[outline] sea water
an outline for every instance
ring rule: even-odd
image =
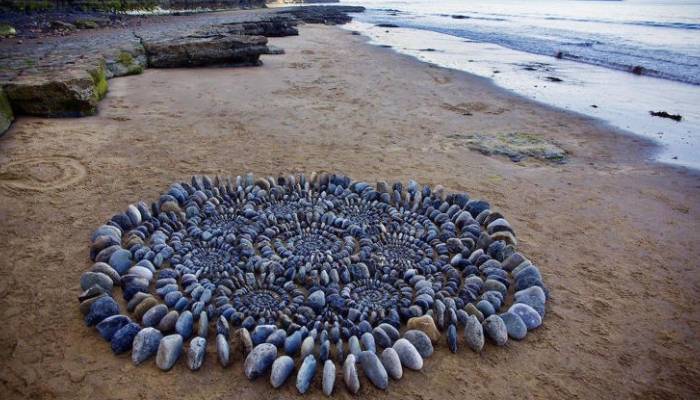
[[[587,1],[565,0],[450,0],[440,1],[418,0],[395,1],[379,0],[353,0],[342,3],[366,6],[367,12],[354,15],[355,20],[344,27],[367,35],[373,44],[384,45],[424,61],[490,78],[496,84],[529,98],[554,106],[601,119],[618,128],[652,139],[662,146],[656,157],[659,161],[700,169],[700,0],[667,0]],[[680,122],[650,115],[651,111],[663,111],[683,116]],[[378,27],[382,23],[398,27]]]

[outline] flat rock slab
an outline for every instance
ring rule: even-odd
[[[143,42],[147,57],[149,67],[158,68],[189,67],[196,66],[219,65],[259,65],[259,55],[268,53],[267,38],[263,36],[235,35],[217,35],[210,36],[189,36],[178,38],[154,41],[147,40]]]
[[[487,155],[506,156],[516,163],[527,158],[533,158],[541,161],[555,163],[564,163],[567,159],[567,154],[565,150],[552,141],[540,135],[517,132],[511,133],[504,133],[489,135],[484,134],[456,135],[460,139],[464,139],[464,142],[469,149]]]
[[[33,74],[25,73],[18,76],[10,82],[4,83],[3,88],[14,110],[19,113],[38,116],[59,117],[76,117],[96,114],[98,102],[105,96],[107,90],[104,63],[98,63],[98,65],[91,66],[87,65],[58,70],[43,71]]]

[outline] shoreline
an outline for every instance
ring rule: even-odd
[[[379,28],[372,23],[354,21],[342,28],[357,31],[368,38],[370,44],[391,49],[414,58],[419,61],[465,72],[487,79],[498,87],[540,104],[602,121],[615,131],[648,140],[659,148],[652,154],[653,160],[665,164],[685,167],[695,171],[700,170],[700,162],[694,155],[698,143],[693,138],[693,130],[697,128],[698,116],[688,105],[692,100],[692,85],[650,77],[640,77],[627,72],[509,49],[492,43],[466,41],[460,37],[428,30],[412,28]],[[654,110],[667,110],[679,111],[684,121],[666,120],[648,115]],[[673,99],[664,95],[653,98],[653,90],[674,94]],[[620,82],[608,87],[607,96],[601,96],[607,83]],[[636,96],[636,101],[631,101],[630,96]],[[528,66],[529,70],[524,70],[522,66]]]
[[[663,151],[663,145],[652,139],[625,129],[614,126],[609,121],[572,110],[565,109],[536,99],[529,98],[510,89],[500,86],[490,78],[456,68],[447,67],[434,63],[420,60],[414,55],[403,53],[393,48],[371,43],[372,39],[368,36],[361,35],[367,45],[384,52],[404,58],[419,65],[426,65],[430,67],[448,71],[457,75],[463,75],[466,80],[477,82],[484,87],[500,95],[509,96],[515,100],[530,103],[540,108],[581,120],[581,122],[592,126],[601,132],[597,133],[605,140],[607,135],[619,136],[629,143],[620,146],[626,149],[629,144],[635,148],[631,155],[621,151],[617,153],[618,161],[623,164],[633,164],[637,163],[651,167],[668,168],[679,173],[700,177],[700,168],[678,164],[668,163],[654,157]],[[351,33],[352,29],[344,25],[337,28]]]
[[[644,155],[656,149],[652,143],[616,132],[599,121],[531,101],[470,73],[427,65],[408,56],[375,46],[339,28],[303,24],[299,37],[273,38],[269,43],[285,48],[286,55],[263,55],[264,66],[255,68],[147,69],[144,73],[110,81],[110,89],[96,116],[74,119],[49,119],[21,116],[0,140],[0,212],[7,224],[0,237],[0,251],[6,256],[0,264],[0,306],[8,323],[0,335],[3,387],[9,398],[42,397],[69,398],[109,397],[113,387],[122,387],[120,397],[182,395],[197,387],[199,396],[228,399],[234,391],[243,398],[265,396],[298,397],[291,381],[275,392],[265,379],[246,380],[239,355],[226,370],[219,367],[211,343],[201,372],[191,373],[181,360],[169,374],[150,364],[134,368],[127,356],[114,356],[98,335],[83,325],[76,301],[78,276],[89,267],[87,240],[88,232],[127,204],[141,199],[152,202],[169,184],[197,173],[274,175],[280,172],[342,171],[360,180],[409,180],[468,192],[475,198],[483,198],[507,215],[519,235],[520,249],[539,266],[552,293],[544,326],[504,349],[489,345],[481,356],[468,351],[462,340],[456,356],[441,341],[421,373],[409,372],[385,392],[377,390],[363,377],[360,395],[379,398],[556,397],[636,398],[689,397],[700,389],[699,307],[693,295],[700,286],[700,278],[688,261],[699,258],[697,225],[700,220],[698,172],[651,161]],[[523,130],[555,143],[568,152],[569,162],[561,165],[531,157],[516,163],[501,155],[486,156],[465,146],[465,133],[495,134]],[[318,375],[306,399],[322,399]],[[350,396],[340,384],[334,396]],[[46,160],[42,167],[31,167],[36,159]]]

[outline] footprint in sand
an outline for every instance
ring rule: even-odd
[[[10,191],[31,191],[44,192],[64,188],[76,184],[84,179],[87,173],[85,166],[78,160],[70,157],[62,156],[54,156],[52,157],[35,157],[12,161],[0,167],[0,188],[6,189]]]

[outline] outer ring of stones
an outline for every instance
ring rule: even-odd
[[[315,372],[316,359],[324,363],[324,388],[328,386],[326,369],[335,371],[334,359],[342,366],[346,387],[354,393],[360,385],[353,372],[357,361],[372,384],[385,390],[387,374],[399,379],[401,368],[420,369],[444,331],[450,351],[457,351],[457,333],[462,330],[463,342],[473,351],[482,351],[486,339],[498,345],[525,338],[528,331],[541,326],[548,294],[538,268],[515,250],[516,238],[511,225],[485,201],[470,199],[466,193],[446,193],[442,187],[419,186],[414,180],[407,184],[378,182],[375,186],[338,174],[315,174],[257,178],[250,174],[233,178],[193,177],[190,183],[175,183],[149,207],[144,201],[129,206],[92,233],[90,255],[95,265],[81,277],[81,308],[88,326],[94,326],[116,353],[131,351],[133,363],[140,364],[155,354],[158,367],[167,371],[183,356],[191,370],[202,366],[209,336],[215,336],[219,363],[226,367],[237,354],[231,354],[231,343],[237,342],[245,355],[244,372],[252,379],[272,369],[271,382],[277,388],[295,369],[283,357],[299,356],[304,360],[297,374],[297,387],[304,393]],[[116,287],[120,287],[126,306],[126,313],[114,298]]]

